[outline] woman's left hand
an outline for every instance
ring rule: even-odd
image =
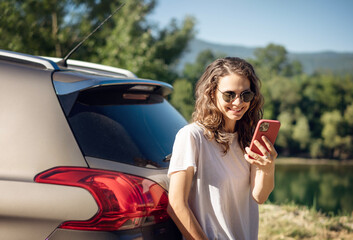
[[[244,155],[246,160],[251,164],[252,164],[256,165],[258,169],[263,171],[268,174],[273,172],[274,168],[275,160],[276,159],[278,155],[272,143],[264,136],[262,136],[262,140],[263,140],[266,146],[267,147],[264,146],[258,141],[257,140],[254,142],[257,148],[261,151],[262,155],[256,153],[250,150],[249,146],[245,148],[247,154]]]

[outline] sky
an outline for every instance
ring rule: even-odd
[[[196,38],[210,42],[228,45],[236,45],[248,47],[264,47],[271,42],[285,47],[287,51],[301,53],[326,51],[345,52],[349,52],[353,53],[353,0],[157,0],[158,4],[150,16],[149,19],[157,24],[161,28],[167,26],[174,17],[180,25],[186,16],[194,16],[196,19]]]

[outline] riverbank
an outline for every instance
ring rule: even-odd
[[[306,158],[286,157],[278,157],[280,158],[276,159],[276,164],[302,164],[302,165],[307,164],[311,164],[330,165],[353,165],[353,160],[342,160],[322,159],[314,159]]]
[[[260,215],[259,240],[273,240],[312,239],[322,240],[331,239],[337,239],[344,240],[353,239],[353,214],[348,216],[329,216],[308,208],[292,204],[280,205],[264,204],[259,206]]]

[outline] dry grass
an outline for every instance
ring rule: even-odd
[[[349,216],[328,216],[316,211],[304,207],[300,207],[293,204],[285,205],[280,205],[265,204],[260,206],[260,217],[259,240],[277,240],[282,239],[286,240],[295,239],[315,239],[319,240],[332,239],[340,239],[344,240],[353,239],[353,215]]]

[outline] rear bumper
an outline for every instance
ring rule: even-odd
[[[166,240],[164,239],[173,240],[178,240],[183,239],[179,231],[171,219],[169,221],[141,228],[131,230],[115,231],[110,232],[88,231],[82,231],[63,229],[57,229],[46,239],[51,240],[100,240],[162,240]]]

